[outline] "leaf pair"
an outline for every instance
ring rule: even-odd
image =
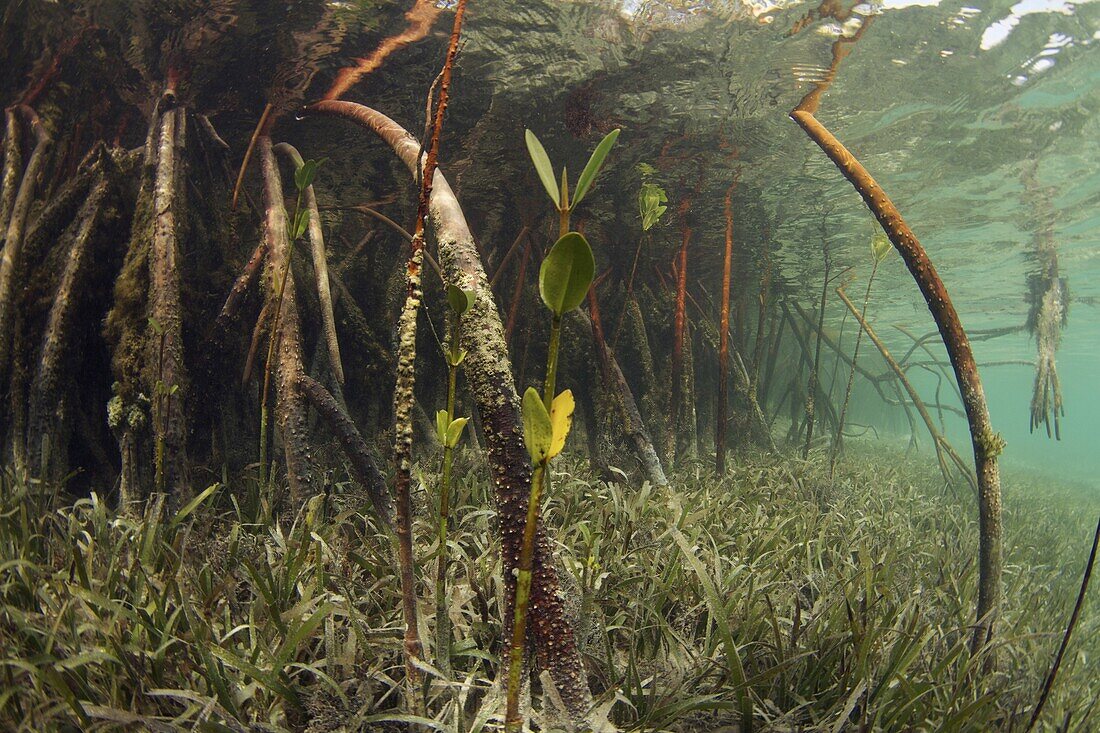
[[[565,390],[554,398],[549,413],[536,388],[529,387],[523,395],[522,412],[525,444],[533,462],[539,464],[547,462],[562,451],[571,426],[575,403],[571,390]]]
[[[620,131],[616,129],[607,134],[592,153],[578,180],[571,202],[562,198],[566,187],[564,172],[560,191],[552,164],[543,146],[534,133],[529,129],[524,132],[529,154],[539,177],[555,206],[560,210],[566,206],[570,209],[578,205],[590,189]]]
[[[447,284],[447,297],[450,308],[457,316],[462,316],[472,308],[476,299],[476,290],[464,290],[453,284]]]
[[[297,191],[303,192],[313,183],[318,167],[323,163],[325,159],[317,160],[312,159],[304,161],[295,171],[294,178]]]
[[[456,447],[463,433],[464,428],[468,421],[468,418],[462,417],[456,418],[448,422],[448,414],[447,410],[439,410],[436,415],[436,422],[437,434],[440,444],[446,448],[452,448]]]
[[[563,314],[578,307],[584,300],[594,277],[595,263],[591,248],[584,236],[576,232],[569,232],[556,242],[540,267],[539,280],[539,290],[543,301],[556,317],[560,318]]]

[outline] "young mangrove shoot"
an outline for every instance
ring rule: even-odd
[[[563,167],[559,185],[551,162],[543,146],[534,133],[528,129],[525,133],[526,144],[532,161],[540,179],[559,214],[559,238],[569,232],[570,213],[578,206],[593,184],[607,156],[620,133],[620,129],[614,129],[603,138],[591,155],[578,180],[571,199],[569,195],[567,169]]]
[[[883,233],[877,231],[872,235],[871,246],[872,269],[866,287],[853,353],[851,366],[846,388],[844,401],[838,418],[837,435],[831,450],[829,474],[830,479],[834,476],[836,464],[842,444],[845,419],[851,396],[861,342],[864,331],[863,327],[872,286],[879,267],[893,250],[890,241]]]
[[[438,540],[438,562],[435,591],[436,605],[436,665],[446,674],[450,675],[450,657],[451,631],[447,607],[447,538],[449,517],[450,489],[453,453],[461,437],[468,418],[455,416],[455,400],[458,369],[467,354],[460,346],[462,317],[475,303],[476,291],[462,289],[453,284],[447,284],[447,299],[452,314],[449,345],[444,351],[448,367],[448,389],[446,409],[438,411],[436,415],[437,436],[444,450],[439,495]]]
[[[595,264],[591,249],[586,239],[578,232],[569,232],[556,242],[540,267],[539,288],[542,299],[552,315],[546,374],[542,398],[534,388],[528,388],[523,396],[522,411],[525,444],[533,464],[533,471],[515,592],[511,647],[508,671],[505,728],[508,733],[520,733],[523,721],[519,707],[527,610],[530,594],[535,534],[538,522],[540,497],[545,487],[549,461],[563,449],[575,406],[572,391],[566,390],[555,397],[555,388],[562,315],[578,307],[584,301],[594,276]]]

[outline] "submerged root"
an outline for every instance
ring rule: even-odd
[[[266,368],[275,370],[276,384],[276,416],[284,448],[290,491],[291,506],[298,507],[312,494],[312,482],[317,467],[307,440],[307,423],[305,405],[297,383],[305,375],[302,360],[301,339],[293,273],[285,264],[291,255],[281,181],[277,170],[271,139],[265,135],[260,137],[258,144],[264,186],[265,236],[270,246],[267,262],[266,282],[268,303],[274,303],[279,294],[278,279],[286,271],[286,280],[277,331],[269,337],[277,341],[276,363]]]
[[[78,228],[71,244],[50,312],[40,356],[30,396],[27,441],[27,454],[34,463],[39,476],[59,478],[65,467],[59,472],[51,470],[50,462],[63,454],[63,424],[66,419],[67,406],[63,394],[63,385],[73,377],[77,365],[73,358],[73,325],[78,315],[79,295],[91,263],[90,246],[93,234],[99,224],[110,185],[106,177],[101,177],[93,187],[76,220]]]
[[[4,375],[11,357],[15,317],[15,286],[17,273],[22,264],[24,239],[27,221],[39,178],[42,172],[52,140],[36,113],[24,104],[14,110],[27,124],[35,138],[35,145],[24,171],[12,204],[4,236],[4,244],[0,264],[0,379]],[[4,197],[8,196],[10,190],[5,181]],[[5,180],[9,174],[5,171]]]
[[[1048,290],[1044,293],[1036,316],[1035,329],[1038,355],[1033,392],[1030,408],[1030,430],[1034,430],[1041,425],[1045,427],[1048,437],[1054,437],[1061,440],[1061,418],[1065,414],[1056,361],[1056,352],[1061,339],[1061,330],[1065,320],[1065,308],[1064,287],[1060,277],[1050,281]]]

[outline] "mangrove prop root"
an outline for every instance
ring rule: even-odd
[[[423,158],[417,212],[407,267],[406,298],[398,320],[398,344],[396,378],[394,393],[395,436],[394,450],[396,466],[397,535],[405,633],[406,684],[413,712],[422,712],[424,705],[417,661],[423,658],[423,647],[419,636],[415,560],[412,544],[411,470],[413,435],[412,411],[415,404],[415,377],[417,320],[422,298],[422,266],[425,248],[425,230],[430,204],[444,115],[449,101],[449,89],[454,61],[457,51],[466,4],[465,0],[459,0],[447,53],[440,79],[439,101],[435,111],[430,140]],[[422,158],[418,149],[417,159]]]
[[[307,423],[305,406],[297,384],[304,373],[301,354],[301,338],[292,271],[285,267],[291,255],[282,185],[277,169],[271,139],[264,134],[258,142],[264,188],[265,236],[269,246],[266,275],[268,304],[273,304],[278,296],[278,278],[285,270],[287,280],[280,311],[278,332],[270,335],[278,344],[276,363],[276,416],[283,442],[290,488],[291,506],[298,507],[310,494],[312,478],[316,473],[316,466],[307,442]]]
[[[256,280],[262,268],[263,261],[267,250],[267,241],[262,239],[254,250],[248,261],[235,281],[213,325],[212,334],[215,335],[228,329],[229,324],[235,319],[246,294]],[[212,337],[208,336],[208,340]]]
[[[266,301],[261,308],[253,328],[248,351],[241,377],[241,385],[246,386],[251,379],[254,372],[256,359],[265,334],[270,330],[269,321],[271,301]]]
[[[720,477],[726,473],[726,437],[728,398],[728,383],[727,379],[729,354],[730,297],[733,243],[733,226],[732,197],[736,184],[736,179],[727,190],[724,202],[725,228],[725,242],[719,335],[718,372],[718,389],[715,431],[715,471]]]
[[[150,487],[147,467],[148,405],[142,371],[146,363],[145,344],[148,328],[148,272],[154,214],[153,195],[159,145],[161,99],[157,101],[150,119],[140,159],[140,180],[132,218],[130,234],[121,270],[114,283],[112,304],[106,318],[104,334],[111,349],[111,369],[115,382],[112,388],[113,396],[108,406],[108,424],[117,441],[121,463],[119,479],[119,506],[122,511],[139,516]]]
[[[750,439],[759,445],[773,452],[776,448],[763,410],[757,397],[753,379],[749,373],[742,354],[733,335],[733,330],[736,326],[727,322],[726,327],[727,342],[733,367],[733,381],[735,390],[749,407],[750,431]],[[697,303],[693,303],[699,315],[698,324],[705,343],[710,345],[716,353],[720,350],[721,340],[718,327],[715,323],[713,313],[706,311]]]
[[[1037,722],[1051,691],[1069,642],[1078,620],[1087,592],[1100,544],[1100,520],[1098,520],[1091,549],[1077,598],[1066,629],[1051,668],[1045,680],[1040,697],[1029,721],[1026,731],[1032,730]]]
[[[803,448],[803,460],[808,457],[811,445],[815,419],[815,397],[819,390],[819,373],[821,358],[822,335],[824,331],[824,323],[827,291],[830,280],[831,261],[826,244],[825,233],[822,231],[822,245],[824,256],[824,265],[823,282],[820,300],[818,307],[818,318],[816,326],[816,336],[814,354],[810,372],[807,394],[806,409],[807,423],[805,441]],[[838,425],[837,434],[840,430]]]
[[[514,597],[515,581],[512,570],[518,566],[531,478],[530,460],[523,443],[519,404],[499,313],[470,230],[452,190],[441,172],[434,176],[430,217],[437,234],[441,264],[449,282],[477,293],[473,308],[463,317],[462,347],[469,352],[463,366],[482,421],[500,523],[506,600]],[[554,566],[550,541],[541,525],[535,539],[529,629],[539,666],[549,672],[571,716],[578,721],[584,720],[591,706],[592,698]],[[367,128],[384,140],[414,175],[417,170],[419,143],[391,119],[372,109],[351,102],[323,101],[306,108],[307,113],[343,116]]]
[[[367,491],[375,511],[388,527],[394,528],[392,500],[387,489],[385,478],[371,454],[367,444],[350,418],[324,386],[305,374],[301,374],[297,383],[303,395],[316,410],[339,441],[348,460],[353,477]]]
[[[597,351],[605,382],[615,394],[615,401],[621,412],[623,420],[623,431],[630,441],[649,481],[657,486],[668,486],[668,481],[650,435],[640,415],[634,396],[615,356],[604,337],[595,287],[589,289],[588,298],[591,317],[580,309],[576,311],[584,329],[590,332]]]
[[[202,129],[210,140],[214,142],[218,147],[224,151],[228,151],[231,149],[229,145],[218,133],[208,116],[204,114],[197,114],[196,117]]]
[[[162,471],[162,488],[173,493],[184,488],[186,435],[183,408],[187,378],[184,363],[182,332],[181,280],[178,261],[179,253],[176,212],[179,205],[184,161],[183,149],[186,141],[186,114],[183,108],[172,108],[164,112],[160,121],[159,147],[153,193],[153,229],[150,265],[150,317],[157,322],[147,330],[147,361],[152,370],[147,380],[147,393],[154,396],[152,413],[154,437],[163,460],[158,461]]]
[[[904,370],[893,357],[887,348],[841,287],[835,291],[860,325],[862,332],[866,333],[909,396],[911,403],[916,409],[930,434],[945,481],[951,482],[950,472],[944,456],[949,457],[972,486],[977,489],[974,477],[972,476],[969,468],[936,427],[926,405],[908,379]]]
[[[1001,490],[997,458],[1003,448],[1003,440],[993,430],[981,380],[969,341],[948,292],[924,249],[887,195],[862,165],[809,111],[795,109],[790,115],[834,163],[860,194],[902,257],[919,287],[939,330],[961,390],[971,433],[979,491],[979,592],[976,612],[977,618],[972,645],[975,650],[991,639],[1001,600],[1002,546]]]
[[[690,209],[691,199],[685,195],[678,209],[681,221],[681,244],[676,257],[676,290],[672,361],[671,367],[670,414],[672,428],[669,443],[669,456],[677,455],[677,444],[676,435],[681,432],[683,404],[687,397],[683,385],[684,380],[682,376],[684,347],[687,336],[686,317],[688,251],[693,229],[688,225],[687,214]]]
[[[64,384],[75,375],[78,360],[74,359],[73,327],[79,305],[79,295],[92,260],[90,248],[92,236],[99,223],[109,188],[109,181],[104,175],[95,185],[77,216],[78,228],[66,258],[61,278],[50,310],[36,376],[32,384],[29,408],[29,429],[27,435],[27,453],[41,476],[60,478],[49,472],[51,453],[64,450],[61,431],[65,407]]]
[[[326,346],[328,350],[329,364],[336,382],[342,385],[345,381],[334,318],[326,252],[323,236],[322,225],[314,189],[311,184],[304,192],[304,202],[309,211],[309,231],[311,250]],[[285,155],[292,161],[295,167],[303,166],[304,161],[298,151],[288,143],[281,143],[275,146],[275,151]]]
[[[526,277],[526,270],[531,251],[532,242],[529,237],[522,253],[519,267],[514,286],[505,329],[505,335],[508,342],[512,344],[512,335],[517,319],[519,306]]]
[[[3,167],[0,173],[0,246],[2,246],[15,202],[16,195],[19,185],[22,168],[22,152],[21,129],[14,109],[10,108],[5,110],[5,128],[3,142]]]
[[[936,355],[926,342],[922,342],[916,345],[928,356],[930,366],[935,366],[953,389],[961,402],[962,398],[961,391],[953,379],[949,371],[950,366]],[[912,340],[916,341],[915,337],[909,329],[899,324],[894,324],[894,328]],[[906,360],[898,362],[907,370],[913,366],[923,366],[922,362],[914,362]],[[959,410],[958,415],[965,417],[963,412]],[[979,367],[985,367],[989,363],[982,363]],[[908,354],[912,356],[912,350]]]
[[[791,330],[801,351],[801,358],[798,373],[801,374],[802,364],[806,365],[808,369],[812,369],[813,351],[809,344],[809,336],[812,332],[814,325],[812,321],[808,324],[808,332],[802,332],[787,308],[785,301],[783,307],[788,319]],[[825,409],[824,416],[834,429],[838,423],[838,418],[830,395],[825,394],[818,382],[816,386],[815,403],[821,402]],[[809,399],[805,388],[798,384],[797,395],[802,397],[803,412]],[[796,406],[792,402],[792,408]],[[807,416],[803,413],[803,418]]]
[[[4,375],[9,361],[14,318],[15,282],[16,274],[22,260],[21,256],[27,220],[34,197],[38,179],[45,163],[52,140],[36,113],[24,104],[14,110],[24,120],[34,136],[35,145],[22,176],[13,203],[4,238],[4,245],[0,262],[0,376]]]
[[[232,195],[231,208],[236,211],[239,197],[248,165],[253,155],[257,143],[261,135],[265,135],[268,127],[268,121],[273,110],[273,104],[267,103],[261,115],[253,132],[243,158],[235,183]]]
[[[524,225],[517,236],[496,268],[490,280],[490,286],[495,287],[502,273],[518,249],[519,245],[524,242],[530,230],[529,226]]]

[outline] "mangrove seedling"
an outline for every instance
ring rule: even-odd
[[[559,236],[564,236],[569,230],[569,218],[572,211],[581,201],[590,189],[606,158],[620,133],[620,129],[613,130],[604,137],[592,153],[578,180],[571,199],[568,186],[567,169],[563,167],[559,184],[552,164],[543,146],[534,133],[528,129],[525,133],[526,145],[539,178],[559,213]]]
[[[540,498],[545,488],[549,461],[562,450],[570,427],[575,404],[571,390],[566,390],[555,397],[555,387],[562,316],[583,303],[593,280],[595,267],[593,254],[587,240],[578,232],[568,232],[555,243],[540,268],[539,286],[541,298],[552,314],[546,373],[542,399],[533,387],[526,390],[522,403],[524,440],[534,468],[532,478],[515,592],[513,622],[507,685],[505,728],[507,733],[518,733],[523,728],[519,705],[527,611],[531,588],[534,542],[538,519]]]
[[[279,323],[292,257],[288,255],[282,272],[277,274],[279,280],[274,284],[277,295],[269,338],[263,385],[261,395],[260,451],[260,485],[266,484],[268,477],[268,455],[267,450],[269,417],[268,408],[270,385],[279,333]],[[297,195],[294,213],[291,219],[291,229],[289,235],[291,246],[304,236],[309,224],[309,209],[302,207],[303,195],[306,189],[312,185],[318,167],[323,161],[310,159],[296,168],[294,178]]]
[[[647,164],[643,163],[636,166],[642,176],[642,183],[638,194],[639,216],[641,218],[643,231],[648,231],[657,224],[662,216],[667,210],[668,197],[664,189],[650,180],[656,169]]]
[[[843,433],[846,413],[849,405],[863,332],[863,328],[872,285],[879,267],[893,250],[892,246],[887,236],[881,232],[876,231],[872,236],[870,248],[872,260],[872,269],[867,284],[859,321],[859,326],[853,352],[852,361],[844,398],[837,425],[837,436],[832,447],[830,462],[830,478],[834,475],[836,463],[843,438]]]
[[[452,314],[449,347],[443,350],[448,366],[448,389],[446,409],[437,412],[436,423],[438,438],[444,449],[439,496],[438,541],[438,563],[435,592],[436,600],[436,646],[437,666],[445,673],[450,673],[450,650],[451,636],[446,600],[447,539],[449,516],[450,491],[453,451],[459,442],[468,419],[464,417],[455,417],[455,400],[458,369],[467,354],[460,346],[462,317],[475,304],[476,290],[464,290],[453,284],[447,284],[447,299]]]

